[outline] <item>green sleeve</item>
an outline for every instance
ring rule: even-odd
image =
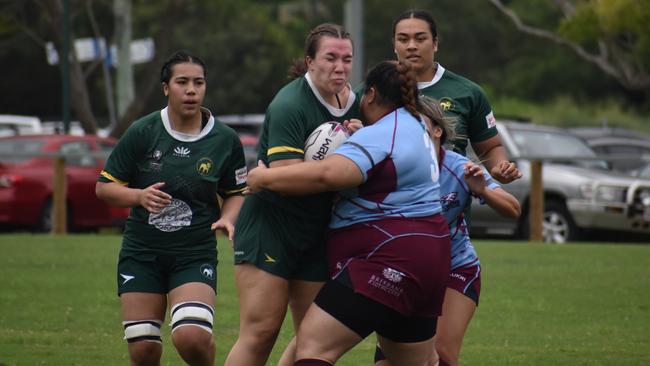
[[[304,147],[305,139],[307,135],[305,119],[306,118],[303,112],[296,103],[283,102],[281,103],[272,103],[267,110],[266,121],[269,127],[268,132],[268,149],[266,153],[268,158],[269,163],[276,160],[291,159],[302,159],[304,156]]]
[[[140,149],[148,145],[143,140],[139,129],[132,125],[126,131],[112,151],[107,160],[104,168],[101,172],[97,181],[106,183],[111,182],[115,182],[120,184],[127,185],[131,182],[137,169],[136,159],[144,154]]]
[[[473,91],[473,103],[468,120],[468,135],[470,141],[474,143],[484,141],[498,134],[497,131],[492,110],[484,91],[477,85],[476,86]]]
[[[222,178],[219,180],[218,193],[223,199],[233,196],[242,194],[246,186],[246,182],[247,170],[244,152],[240,139],[235,133],[232,133],[232,142],[230,155],[221,170]]]

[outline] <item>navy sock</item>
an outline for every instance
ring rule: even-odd
[[[383,360],[386,360],[386,358],[381,349],[379,346],[380,345],[377,345],[375,351],[374,362],[376,363]]]

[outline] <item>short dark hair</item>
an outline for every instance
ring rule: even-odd
[[[431,34],[434,39],[437,38],[437,28],[436,23],[430,13],[424,10],[416,9],[412,9],[402,13],[398,17],[394,19],[392,26],[392,37],[394,41],[396,29],[397,24],[401,21],[405,19],[409,19],[413,18],[422,20],[428,23]]]
[[[173,66],[180,63],[192,63],[200,65],[202,68],[204,73],[204,77],[207,77],[206,69],[203,60],[196,56],[190,54],[186,51],[180,50],[182,51],[177,51],[171,56],[167,60],[163,65],[161,71],[161,83],[167,83],[169,82],[173,72]]]

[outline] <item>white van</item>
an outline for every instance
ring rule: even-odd
[[[43,133],[42,123],[38,117],[30,116],[10,115],[0,114],[0,136],[24,135],[27,134],[38,134]]]

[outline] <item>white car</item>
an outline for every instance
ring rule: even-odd
[[[522,206],[522,215],[517,221],[501,217],[488,207],[474,202],[471,211],[471,235],[515,235],[526,239],[529,235],[528,214],[528,203],[530,184],[530,162],[522,157],[546,157],[551,158],[543,164],[544,210],[543,235],[545,241],[560,243],[582,239],[586,233],[601,231],[627,233],[650,237],[650,179],[637,178],[607,170],[607,162],[597,159],[596,153],[580,138],[561,128],[514,122],[498,122],[497,128],[509,155],[524,174],[523,178],[502,187],[517,198]]]

